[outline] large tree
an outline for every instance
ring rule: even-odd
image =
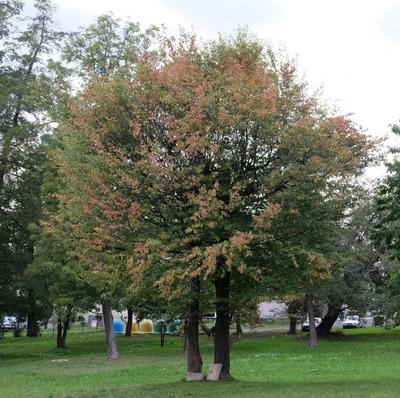
[[[317,227],[312,224],[320,215],[333,214],[322,227],[329,229],[331,220],[337,220],[336,192],[350,189],[352,177],[366,164],[370,143],[346,117],[332,116],[318,104],[317,99],[307,95],[305,85],[298,81],[293,63],[278,58],[243,31],[232,38],[223,38],[199,48],[194,37],[186,35],[180,41],[164,40],[160,52],[144,53],[137,58],[134,74],[128,79],[116,74],[93,78],[82,96],[73,106],[70,119],[63,130],[63,148],[58,161],[63,177],[70,183],[63,199],[63,213],[69,223],[81,261],[87,264],[91,277],[108,283],[118,277],[121,267],[128,266],[137,285],[144,278],[154,278],[154,285],[167,297],[188,297],[188,371],[200,373],[202,364],[197,337],[202,284],[214,284],[216,314],[214,362],[222,365],[221,378],[230,377],[230,351],[229,336],[231,287],[244,275],[249,278],[249,285],[265,284],[272,271],[290,259],[293,266],[285,276],[297,281],[308,281],[307,277],[327,268],[328,261],[321,253],[326,242],[317,239]],[[279,240],[288,254],[278,259]],[[290,242],[295,243],[295,250],[290,250]],[[310,210],[314,200],[317,206]]]
[[[0,254],[1,277],[0,284],[1,308],[10,312],[16,312],[15,308],[6,304],[8,298],[15,296],[11,301],[15,303],[25,298],[26,303],[23,315],[28,315],[28,335],[35,336],[38,332],[36,315],[38,303],[34,296],[34,288],[29,285],[29,279],[21,277],[26,267],[33,261],[33,243],[30,237],[29,224],[37,221],[41,211],[40,195],[41,171],[45,148],[42,144],[42,137],[52,129],[50,116],[58,102],[56,93],[63,90],[63,85],[51,56],[63,35],[54,29],[52,18],[53,8],[50,0],[36,0],[34,6],[34,15],[26,18],[22,19],[23,3],[19,1],[3,1],[0,6],[0,33],[1,37],[0,58],[0,83],[2,87],[0,97]]]
[[[345,311],[353,311],[363,315],[366,311],[374,311],[377,295],[382,278],[378,269],[387,262],[384,251],[374,247],[371,235],[373,222],[376,217],[373,208],[372,199],[368,193],[361,191],[363,198],[358,201],[353,209],[348,209],[346,216],[339,230],[341,236],[337,241],[337,249],[339,257],[339,266],[332,271],[331,278],[320,285],[316,295],[319,306],[323,308],[323,319],[317,330],[319,335],[324,336],[329,335],[334,324],[340,315]]]
[[[399,157],[400,147],[393,147],[391,150],[392,159],[386,163],[387,170],[387,174],[378,187],[375,199],[375,217],[373,224],[373,236],[375,244],[378,250],[386,253],[386,257],[391,261],[379,263],[375,275],[378,282],[378,296],[377,309],[376,313],[392,317],[399,310],[400,275],[398,261],[400,258],[400,230],[399,226],[400,214],[399,200],[400,198],[400,161]],[[400,125],[394,125],[392,128],[393,134],[400,135]]]
[[[127,159],[119,149],[120,143],[133,144],[128,135],[135,102],[127,93],[125,86],[136,73],[137,65],[153,38],[153,28],[143,32],[137,24],[129,23],[122,26],[121,21],[108,15],[99,17],[94,24],[71,37],[64,51],[64,56],[76,69],[75,77],[82,82],[83,94],[79,91],[71,101],[56,137],[57,147],[52,156],[57,172],[57,178],[63,182],[56,193],[58,201],[57,208],[50,212],[47,232],[61,237],[69,255],[82,266],[80,273],[92,289],[97,292],[98,300],[102,303],[109,359],[119,358],[112,326],[112,303],[118,304],[119,299],[127,300],[120,294],[127,292],[132,279],[127,270],[129,266],[127,259],[135,241],[137,230],[134,222],[138,214],[136,199],[137,183],[126,166]],[[137,149],[132,145],[130,157]],[[113,82],[106,88],[109,78]]]

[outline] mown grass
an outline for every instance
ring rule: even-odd
[[[400,397],[400,330],[387,331],[380,328],[349,330],[332,338],[322,341],[316,349],[310,350],[307,345],[306,336],[268,335],[249,335],[234,343],[232,354],[232,380],[214,383],[210,382],[188,383],[184,381],[185,367],[181,337],[168,337],[166,346],[161,348],[157,336],[137,336],[126,338],[122,336],[118,338],[121,359],[112,363],[105,359],[104,337],[102,331],[81,333],[76,330],[71,335],[66,350],[56,350],[51,332],[36,339],[7,337],[0,341],[0,398],[36,398],[61,397],[66,398],[191,397],[325,397]],[[212,342],[206,337],[202,337],[201,341],[205,372],[212,360]]]

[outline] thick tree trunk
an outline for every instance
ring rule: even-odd
[[[188,372],[201,373],[203,363],[199,346],[199,333],[200,311],[199,295],[200,293],[200,280],[197,278],[192,280],[191,287],[192,295],[188,310],[188,319],[185,332],[186,346],[187,370]]]
[[[323,336],[325,337],[329,335],[334,324],[338,318],[342,310],[341,309],[341,304],[340,306],[329,303],[328,308],[328,310],[321,323],[317,328],[317,333],[319,336]]]
[[[127,315],[128,315],[126,327],[125,331],[125,335],[126,337],[130,337],[132,334],[132,326],[133,314],[133,310],[130,308],[128,308],[127,311]]]
[[[292,301],[288,303],[288,307],[287,312],[289,316],[289,334],[296,334],[297,316],[299,308],[303,305],[303,301],[296,300],[292,300]]]
[[[296,316],[290,315],[289,318],[289,334],[294,335],[296,334],[297,319]]]
[[[61,339],[61,347],[64,348],[65,348],[66,344],[66,340],[68,332],[70,326],[70,322],[69,318],[64,321],[62,336]]]
[[[104,322],[105,328],[106,339],[107,349],[107,358],[110,360],[115,360],[119,358],[119,355],[117,347],[115,335],[113,331],[113,317],[111,309],[111,303],[107,300],[102,301],[103,315]]]
[[[310,348],[312,348],[316,347],[318,342],[317,339],[317,335],[315,323],[314,308],[312,297],[311,295],[307,293],[306,296],[306,300],[307,308],[309,323],[309,344]]]
[[[57,348],[63,348],[62,345],[62,337],[63,327],[62,322],[60,317],[58,317],[57,326],[57,333],[56,344]]]
[[[71,321],[72,309],[71,307],[68,307],[67,310],[63,323],[60,317],[58,318],[57,335],[57,348],[65,348],[66,344],[66,340]]]
[[[222,368],[220,376],[220,379],[224,379],[230,377],[230,336],[229,334],[230,318],[229,314],[230,310],[229,300],[230,290],[230,273],[222,268],[226,260],[220,260],[220,269],[223,270],[223,274],[214,280],[216,297],[216,320],[214,342],[214,363],[218,363],[222,364]]]
[[[27,336],[30,337],[38,337],[40,331],[37,318],[35,311],[33,307],[29,309],[27,316]]]

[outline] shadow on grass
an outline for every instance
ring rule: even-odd
[[[10,360],[38,360],[65,357],[75,357],[92,355],[105,356],[106,349],[103,334],[101,331],[84,334],[72,334],[67,342],[68,346],[64,349],[56,349],[53,337],[49,335],[35,339],[24,337],[16,339],[8,338],[0,341],[0,363]],[[269,333],[265,335],[261,334],[244,335],[239,339],[234,340],[233,352],[244,353],[252,350],[255,352],[273,350],[285,353],[302,351],[307,343],[308,334],[304,333],[293,336],[283,333],[273,334]],[[178,336],[171,336],[167,338],[166,347],[160,348],[158,339],[153,336],[141,335],[128,338],[118,336],[118,345],[121,356],[135,354],[143,356],[154,356],[163,357],[182,354],[182,338]],[[336,332],[330,336],[321,340],[321,347],[324,341],[346,343],[358,343],[368,349],[368,344],[372,346],[386,343],[396,342],[395,348],[400,340],[400,329],[386,330],[382,328],[369,328],[367,329],[356,329]],[[207,354],[212,352],[212,339],[202,336],[201,340],[202,352]],[[290,341],[297,341],[301,344],[293,345],[286,345]],[[355,349],[361,348],[355,346]]]
[[[35,338],[23,337],[17,339],[13,338],[9,338],[0,342],[0,362],[12,360],[37,360],[57,358],[61,357],[66,358],[93,355],[106,356],[106,346],[103,332],[92,332],[86,335],[71,335],[67,342],[67,347],[63,349],[57,349],[55,346],[55,338],[49,335]],[[117,336],[117,342],[119,351],[121,356],[133,354],[139,354],[142,356],[151,356],[156,355],[162,357],[182,353],[183,342],[181,336],[167,336],[164,347],[160,347],[159,339],[152,335],[136,335],[129,337],[121,336]],[[203,339],[203,349],[205,353],[211,351],[212,340],[207,339]]]
[[[364,341],[375,342],[382,341],[382,337],[387,341],[394,341],[400,339],[400,329],[395,329],[387,330],[383,328],[367,328],[365,329],[353,329],[339,330],[333,331],[330,335],[326,336],[320,337],[323,341],[324,340],[355,341],[356,340],[360,342]]]
[[[227,397],[249,397],[253,398],[264,397],[298,397],[322,397],[326,398],[335,397],[395,397],[400,396],[400,379],[388,379],[375,380],[373,381],[367,380],[331,382],[248,382],[237,380],[214,382],[181,382],[165,384],[135,385],[116,389],[104,390],[88,393],[76,393],[59,396],[53,396],[52,398],[118,398],[155,397],[169,398],[192,397],[222,398]]]

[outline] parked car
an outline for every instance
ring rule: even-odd
[[[344,320],[343,321],[343,328],[356,328],[361,327],[361,321],[359,316],[357,315],[349,315],[351,316],[346,316]]]
[[[309,320],[308,318],[303,322],[302,327],[302,331],[309,331]],[[315,317],[314,319],[316,328],[318,326],[319,326],[322,321],[322,319],[318,317]]]
[[[13,330],[15,327],[17,323],[17,318],[12,316],[5,316],[2,321],[1,326],[2,329],[7,330]]]

